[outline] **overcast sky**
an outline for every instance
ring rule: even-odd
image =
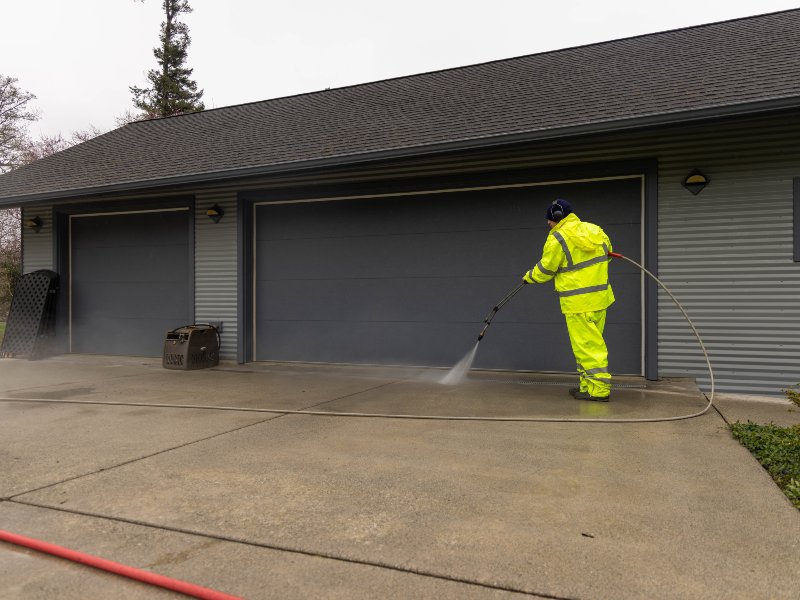
[[[642,0],[406,0],[394,2],[375,0],[301,0],[273,2],[266,0],[190,0],[195,12],[185,17],[192,37],[188,60],[208,108],[220,107],[569,47],[798,7],[798,1],[756,0],[646,2]],[[35,105],[43,117],[29,129],[33,136],[64,134],[94,126],[107,131],[115,126],[115,118],[132,108],[129,85],[146,85],[145,71],[156,66],[152,50],[156,46],[163,15],[160,0],[39,0],[27,2],[21,0],[4,2],[0,35],[0,73],[19,79],[18,85],[38,96]]]

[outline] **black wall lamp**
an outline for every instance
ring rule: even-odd
[[[224,215],[224,211],[219,205],[215,204],[207,210],[207,215],[214,223],[218,223]]]
[[[43,223],[40,217],[36,216],[36,217],[25,219],[23,223],[26,228],[31,230],[37,233],[41,230]]]
[[[686,176],[682,183],[683,186],[694,195],[696,195],[706,187],[711,181],[702,173],[699,170],[695,169]]]

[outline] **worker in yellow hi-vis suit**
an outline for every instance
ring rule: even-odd
[[[540,261],[522,277],[525,283],[542,283],[554,278],[556,291],[560,299],[561,310],[564,314],[580,380],[580,386],[570,390],[570,394],[577,399],[607,402],[610,396],[611,376],[608,366],[608,352],[603,336],[607,309],[614,301],[614,295],[608,280],[608,254],[612,249],[610,239],[599,226],[580,220],[567,200],[557,199],[547,209],[546,217],[550,229]]]

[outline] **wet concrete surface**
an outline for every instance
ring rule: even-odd
[[[441,386],[442,371],[404,368],[258,364],[189,372],[167,371],[150,359],[69,356],[37,362],[0,360],[0,459],[5,474],[0,485],[0,527],[248,598],[363,598],[386,597],[474,598],[539,597],[574,598],[794,598],[800,581],[800,516],[748,452],[729,436],[723,414],[798,416],[787,403],[736,403],[689,420],[642,424],[505,422],[354,418],[229,411],[209,407],[300,409],[387,414],[599,419],[668,417],[701,411],[707,401],[690,380],[649,381],[621,377],[608,405],[575,401],[566,394],[571,378],[556,374],[473,372],[461,386]],[[172,595],[0,543],[0,579],[7,582],[2,598],[76,598],[109,597],[154,598]],[[156,403],[172,407],[78,404],[74,401]]]

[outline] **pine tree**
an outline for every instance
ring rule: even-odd
[[[193,12],[188,0],[163,0],[162,6],[167,18],[162,24],[160,36],[161,46],[154,48],[153,52],[160,68],[150,70],[146,76],[152,87],[142,88],[133,85],[129,88],[133,96],[133,105],[143,112],[142,118],[155,118],[205,110],[202,101],[203,90],[198,91],[196,82],[191,79],[193,70],[184,66],[191,40],[187,25],[179,20],[180,15]]]

